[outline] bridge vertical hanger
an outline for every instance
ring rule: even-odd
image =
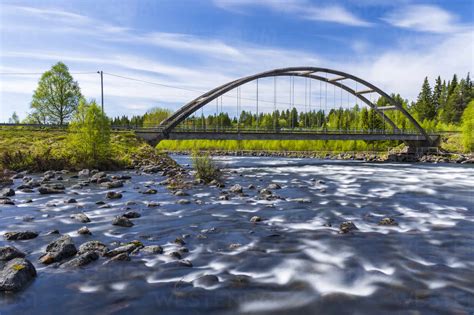
[[[273,77],[274,85],[274,102],[273,119],[274,129],[275,133],[277,129],[277,109],[276,100],[277,96],[276,87],[277,89],[276,80],[276,76]]]
[[[256,129],[258,132],[259,124],[259,79],[257,79],[256,82]]]

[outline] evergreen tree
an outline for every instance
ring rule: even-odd
[[[426,119],[431,120],[435,117],[436,111],[433,105],[433,97],[431,88],[427,77],[425,77],[422,87],[422,89],[418,97],[416,102],[413,107],[413,109],[416,113],[420,122]]]

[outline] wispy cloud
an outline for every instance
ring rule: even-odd
[[[290,14],[296,17],[314,21],[331,22],[352,26],[365,27],[371,26],[373,23],[368,22],[352,13],[345,8],[339,5],[314,5],[305,0],[262,0],[258,1],[250,0],[214,0],[215,5],[220,8],[236,12],[244,13],[244,7],[258,6],[267,8],[277,12],[280,12]]]
[[[459,22],[457,17],[453,14],[437,6],[431,5],[406,5],[387,14],[383,19],[384,20],[394,26],[421,32],[442,33],[453,33],[472,28],[472,26],[463,25]]]

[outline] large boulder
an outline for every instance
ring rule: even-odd
[[[37,232],[29,231],[17,231],[15,232],[8,232],[4,233],[4,237],[5,239],[10,241],[13,240],[27,240],[35,238],[39,235],[38,234]]]
[[[109,257],[113,257],[124,253],[129,254],[135,250],[138,249],[143,248],[143,244],[142,244],[139,242],[132,242],[127,244],[126,244],[111,250],[106,253],[105,256]]]
[[[0,261],[8,261],[15,258],[23,258],[25,257],[25,253],[12,246],[6,246],[4,247],[0,247]]]
[[[0,291],[18,291],[25,287],[36,275],[36,270],[32,264],[27,260],[23,258],[14,258],[8,262],[0,272]]]
[[[101,256],[103,256],[109,251],[106,245],[98,241],[89,241],[80,245],[78,253],[80,255],[93,251],[98,253]]]
[[[73,256],[78,252],[70,236],[66,235],[63,235],[48,245],[46,249],[46,253],[42,255],[39,259],[43,264],[49,264],[62,261],[62,260]]]

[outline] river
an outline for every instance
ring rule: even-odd
[[[16,192],[16,206],[0,206],[0,232],[23,230],[39,231],[40,236],[32,240],[8,242],[1,238],[0,246],[12,244],[26,253],[37,269],[38,277],[27,287],[17,294],[0,294],[0,314],[127,314],[131,313],[178,314],[330,314],[474,314],[474,167],[465,165],[441,164],[376,164],[352,161],[330,161],[257,157],[222,157],[217,159],[225,169],[225,189],[200,185],[187,190],[188,196],[174,196],[160,183],[165,177],[127,171],[118,173],[133,176],[120,190],[124,198],[107,202],[112,207],[100,209],[96,202],[104,199],[106,189],[93,185],[79,189],[66,189],[67,194],[49,195]],[[46,245],[58,237],[46,233],[55,229],[72,236],[76,246],[90,240],[98,240],[113,248],[120,242],[140,241],[145,245],[161,245],[165,253],[152,255],[131,255],[131,260],[108,263],[102,258],[82,268],[67,270],[39,264],[38,257],[44,252]],[[141,214],[130,228],[110,225],[115,215],[132,210]],[[244,196],[231,194],[229,200],[220,200],[220,192],[237,183],[243,186]],[[280,185],[282,189],[271,189],[279,198],[260,199],[257,191],[273,183]],[[192,267],[179,264],[168,253],[181,249],[183,258],[192,262]],[[346,234],[339,233],[339,224],[351,220],[358,229]],[[83,224],[69,216],[82,211],[88,215],[92,222]],[[399,225],[389,226],[377,224],[384,217],[393,218]],[[188,168],[190,161],[187,156],[175,156],[178,162]],[[145,195],[138,192],[148,187],[158,190],[157,194]],[[79,235],[76,231],[86,225],[93,235]],[[181,236],[189,253],[173,241]],[[69,187],[78,181],[65,176],[64,184]],[[77,204],[65,204],[63,200],[75,197]],[[261,216],[262,222],[250,223],[252,216]],[[176,204],[179,199],[189,199],[191,204]],[[158,207],[146,207],[149,201],[160,203]]]

